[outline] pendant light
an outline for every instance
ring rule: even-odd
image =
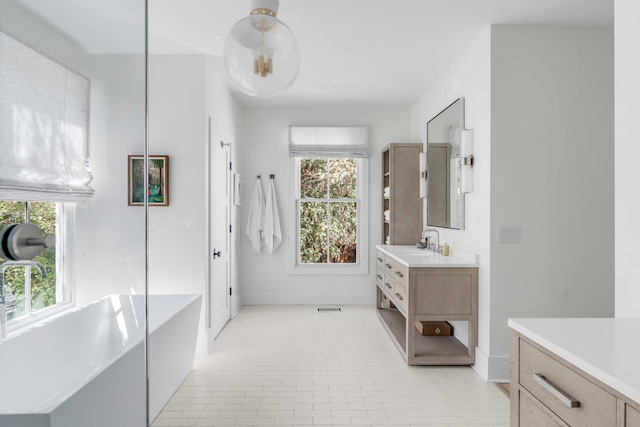
[[[250,0],[251,13],[233,26],[226,38],[223,57],[226,69],[230,77],[241,91],[251,96],[262,98],[270,98],[282,94],[292,85],[298,74],[300,58],[298,46],[294,36],[290,29],[276,17],[278,12],[279,0]]]

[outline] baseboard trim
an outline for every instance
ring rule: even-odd
[[[487,382],[502,383],[506,383],[510,382],[510,360],[509,356],[489,356],[478,347],[476,347],[476,352],[475,363],[472,367],[480,377],[484,379]]]
[[[206,333],[199,333],[196,346],[196,355],[207,355],[211,353],[213,349],[214,341],[214,335],[208,332]]]

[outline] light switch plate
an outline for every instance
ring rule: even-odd
[[[498,235],[498,243],[519,243],[521,240],[521,226],[499,226]]]

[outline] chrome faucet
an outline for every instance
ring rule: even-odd
[[[0,265],[0,342],[6,339],[7,333],[7,308],[11,308],[17,303],[12,299],[10,300],[8,295],[5,295],[4,288],[4,278],[6,269],[15,266],[31,266],[36,267],[40,270],[42,278],[46,277],[46,269],[42,263],[28,260],[22,260],[20,261],[6,261]]]
[[[425,234],[431,232],[435,233],[435,234],[437,238],[437,242],[435,248],[436,249],[431,248],[431,245],[427,244],[427,248],[430,249],[434,250],[435,252],[439,252],[439,247],[440,249],[439,242],[439,233],[437,229],[429,228],[422,230],[421,238],[425,240]]]

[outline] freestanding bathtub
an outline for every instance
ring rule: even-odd
[[[14,336],[0,343],[0,427],[143,427],[146,421],[145,322],[144,295],[116,295],[103,298],[84,307],[74,309]],[[152,421],[192,369],[194,359],[201,302],[201,295],[149,295],[149,338],[147,343],[149,356],[149,416]]]

